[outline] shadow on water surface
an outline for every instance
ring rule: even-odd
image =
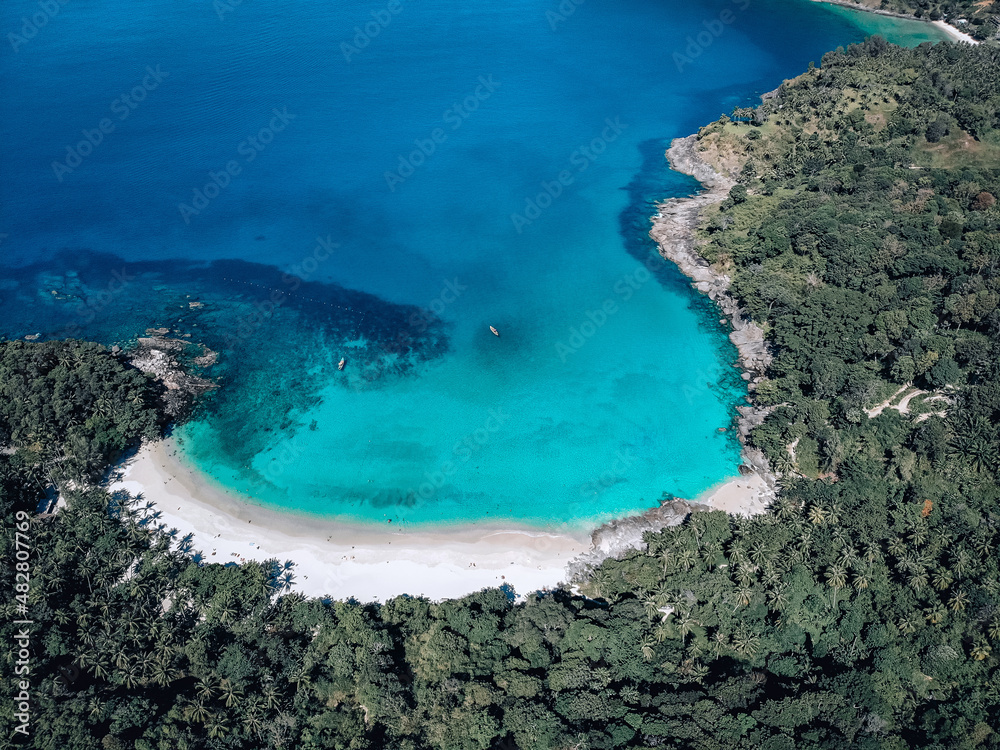
[[[661,256],[656,242],[650,237],[651,219],[657,212],[657,205],[668,198],[695,195],[701,191],[701,185],[695,178],[672,170],[664,154],[670,145],[670,140],[652,139],[639,144],[642,161],[641,168],[625,188],[630,199],[619,216],[619,232],[626,252],[644,266],[665,291],[687,301],[689,308],[695,312],[699,330],[712,334],[712,341],[716,342],[716,356],[726,375],[720,382],[704,381],[703,387],[727,399],[731,399],[734,389],[746,393],[738,365],[738,353],[730,341],[719,332],[728,332],[728,323],[720,323],[722,317],[718,306],[707,296],[693,289],[690,279],[680,272],[676,265]]]
[[[236,467],[245,466],[283,431],[298,429],[297,418],[318,403],[322,389],[334,383],[357,390],[378,389],[386,379],[412,375],[420,365],[444,354],[449,348],[448,325],[423,308],[389,303],[373,295],[281,272],[278,267],[238,260],[220,260],[207,263],[184,260],[128,262],[115,255],[88,251],[66,251],[45,262],[0,271],[0,337],[40,340],[74,337],[127,348],[153,330],[204,344],[222,355],[210,374],[225,386],[203,401],[198,418],[211,422],[222,445],[218,446]],[[346,359],[344,371],[337,369],[340,359]]]

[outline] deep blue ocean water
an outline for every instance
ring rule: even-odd
[[[584,0],[294,2],[253,0],[43,3],[7,0],[0,10],[3,117],[0,121],[0,333],[126,342],[150,327],[166,326],[221,351],[220,389],[179,435],[187,459],[216,482],[270,506],[364,521],[447,522],[505,518],[540,524],[584,524],[653,506],[663,493],[691,497],[736,472],[740,449],[729,426],[745,390],[718,314],[659,256],[646,236],[655,201],[697,190],[694,181],[667,170],[662,153],[670,142],[806,69],[826,51],[876,31],[907,44],[940,38],[930,26],[854,14],[801,0]]]

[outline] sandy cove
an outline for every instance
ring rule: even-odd
[[[591,545],[588,532],[562,532],[469,525],[429,530],[382,529],[275,511],[233,497],[215,487],[175,458],[176,445],[170,439],[144,445],[120,470],[121,475],[108,489],[124,489],[155,505],[153,523],[166,530],[177,529],[176,540],[192,534],[191,552],[200,552],[202,562],[223,564],[273,559],[294,561],[292,590],[311,596],[383,601],[399,594],[424,595],[434,600],[461,596],[485,588],[511,584],[520,595],[563,583],[568,562]]]
[[[293,561],[291,590],[313,597],[383,601],[402,594],[422,595],[434,600],[460,597],[485,588],[510,584],[520,596],[570,583],[572,573],[611,555],[641,543],[643,530],[679,523],[692,506],[679,500],[679,513],[661,514],[659,507],[643,515],[612,522],[592,532],[572,530],[555,531],[470,524],[432,529],[385,529],[275,511],[229,495],[175,458],[176,444],[170,439],[145,445],[121,467],[109,490],[123,489],[151,504],[151,524],[167,531],[175,530],[176,547],[190,534],[189,551],[205,563],[236,564],[248,561]],[[710,490],[701,498],[707,507],[742,514],[761,512],[765,506],[768,490],[757,476],[734,478]]]
[[[145,445],[123,465],[108,489],[124,489],[151,504],[151,523],[167,531],[175,530],[176,545],[189,536],[185,548],[205,563],[237,564],[248,561],[292,560],[294,579],[288,588],[309,596],[383,601],[402,594],[425,596],[434,600],[460,597],[485,588],[509,584],[520,596],[570,583],[602,560],[642,545],[643,533],[679,523],[693,510],[713,509],[744,516],[762,513],[774,497],[776,482],[762,453],[744,447],[741,475],[718,484],[692,503],[678,499],[636,516],[612,521],[592,531],[571,528],[549,531],[525,527],[466,524],[432,529],[366,526],[272,510],[221,490],[176,458],[176,444],[170,439]],[[771,360],[760,328],[744,319],[736,300],[728,293],[729,279],[715,272],[696,251],[694,236],[702,208],[725,198],[734,181],[718,174],[697,155],[695,136],[676,140],[667,155],[674,169],[698,178],[706,190],[695,197],[668,200],[660,206],[651,233],[664,255],[692,278],[694,286],[715,300],[734,324],[730,338],[738,349],[746,381],[762,375]],[[739,406],[740,441],[766,412],[750,406]]]
[[[977,45],[981,42],[970,35],[961,31],[955,27],[942,20],[930,22],[943,31],[952,41],[959,42],[964,42],[973,45]]]

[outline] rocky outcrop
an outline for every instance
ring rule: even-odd
[[[664,528],[679,525],[693,512],[702,512],[711,510],[703,505],[688,502],[684,500],[670,500],[663,503],[658,507],[641,514],[607,522],[591,533],[591,549],[577,557],[570,563],[567,570],[570,580],[576,582],[584,580],[591,569],[601,564],[604,560],[612,557],[620,559],[632,550],[644,548],[643,536],[647,532],[659,532]]]
[[[212,381],[189,373],[183,362],[188,361],[202,368],[215,363],[218,355],[204,346],[179,339],[167,337],[168,329],[150,329],[151,336],[137,338],[137,348],[125,352],[126,358],[133,366],[157,379],[164,387],[163,397],[166,415],[173,419],[179,419],[189,412],[196,397],[217,387]]]
[[[730,291],[731,278],[716,269],[698,253],[696,234],[703,208],[724,200],[736,182],[730,177],[719,173],[698,154],[696,135],[674,140],[666,155],[673,169],[696,178],[706,190],[693,197],[669,199],[658,206],[658,213],[653,217],[650,235],[658,244],[662,256],[676,264],[680,271],[690,278],[694,287],[714,301],[729,320],[732,328],[729,337],[739,353],[739,363],[751,393],[772,361],[763,330],[746,315]],[[744,444],[742,473],[758,473],[772,489],[776,481],[762,452],[746,448],[745,441],[751,430],[762,422],[772,409],[753,406],[739,406],[737,421],[740,441]]]
[[[772,360],[765,343],[763,330],[745,315],[729,290],[731,281],[728,276],[714,269],[709,262],[698,253],[695,233],[699,225],[701,213],[705,207],[723,201],[736,183],[732,179],[719,173],[697,154],[697,136],[675,139],[666,154],[673,169],[697,178],[706,189],[694,197],[670,199],[659,205],[657,214],[652,220],[650,235],[658,244],[662,256],[676,264],[681,272],[690,278],[694,287],[717,303],[732,325],[730,339],[739,352],[741,367],[753,377],[762,375]]]

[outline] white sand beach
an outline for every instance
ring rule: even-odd
[[[155,523],[177,531],[178,542],[188,534],[193,535],[192,552],[201,552],[204,562],[226,564],[273,559],[294,561],[292,590],[308,595],[381,601],[405,593],[437,599],[457,597],[488,587],[511,584],[520,595],[560,584],[569,561],[590,546],[588,533],[554,533],[524,529],[501,529],[472,525],[429,531],[373,528],[278,512],[238,500],[211,486],[174,457],[175,444],[170,440],[145,445],[123,468],[123,477],[110,485],[110,489],[125,489],[155,504]]]
[[[110,489],[124,489],[153,504],[154,523],[167,530],[176,529],[177,544],[188,534],[192,535],[191,554],[200,553],[203,562],[224,564],[275,559],[294,562],[292,589],[310,596],[384,601],[400,594],[423,595],[435,600],[459,597],[485,588],[510,584],[520,596],[566,582],[569,561],[592,547],[589,532],[573,530],[551,532],[522,528],[500,528],[468,524],[444,529],[382,529],[278,512],[236,499],[213,486],[174,457],[176,447],[170,439],[145,445],[121,468],[122,477],[111,484]],[[715,508],[741,514],[760,512],[758,477],[738,477],[715,488],[704,497]]]
[[[942,30],[948,36],[950,40],[958,42],[965,42],[972,45],[978,45],[980,42],[968,34],[961,31],[954,26],[942,20],[932,21],[932,25]]]
[[[716,510],[724,511],[733,515],[738,515],[748,517],[761,514],[766,510],[774,494],[762,477],[756,474],[731,479],[711,489],[699,498],[699,501]]]

